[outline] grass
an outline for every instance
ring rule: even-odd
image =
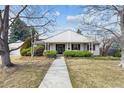
[[[4,70],[0,68],[0,87],[9,88],[7,87],[12,88],[34,88],[38,87],[41,82],[43,79],[47,71],[50,66],[52,61],[53,61],[53,59],[49,59],[45,57],[34,57],[32,60],[31,57],[26,57],[12,56],[11,59],[13,63],[17,64],[17,66],[16,67],[5,70]]]
[[[95,56],[97,57],[93,57],[93,59],[98,60],[120,60],[120,57],[107,56],[103,57],[104,56]]]
[[[124,87],[124,70],[122,70],[119,66],[118,68],[119,60],[99,60],[92,58],[88,59],[84,58],[66,58],[66,62],[68,67],[69,72],[73,87],[78,88],[83,88],[81,87],[86,88],[109,88]]]

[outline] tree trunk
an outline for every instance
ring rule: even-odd
[[[122,34],[121,37],[121,41],[120,45],[121,49],[121,60],[119,66],[123,68],[124,68],[124,34]]]
[[[9,20],[9,5],[6,5],[5,8],[4,13],[4,17],[2,23],[3,26],[1,34],[1,36],[0,40],[1,38],[0,42],[0,46],[2,50],[1,57],[2,62],[2,66],[4,66],[8,67],[15,66],[11,63],[10,58],[9,50],[8,41],[8,34]]]
[[[4,52],[1,56],[2,64],[3,67],[11,67],[15,65],[13,64],[12,64],[10,60],[10,56],[8,51]]]
[[[124,68],[124,49],[121,49],[121,61],[119,65],[120,67]]]
[[[2,51],[1,53],[2,67],[10,67],[15,65],[11,63],[10,56],[9,47],[7,41],[3,41],[1,40],[0,39],[1,43],[0,47]]]

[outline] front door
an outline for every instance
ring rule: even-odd
[[[65,44],[56,44],[56,50],[58,54],[62,54],[65,50]]]

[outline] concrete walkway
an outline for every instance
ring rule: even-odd
[[[72,88],[72,87],[69,76],[66,64],[65,63],[64,57],[58,57],[53,63],[49,69],[46,75],[40,85],[39,88]]]

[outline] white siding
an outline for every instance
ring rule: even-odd
[[[83,43],[81,44],[80,45],[80,50],[84,50],[84,46],[85,47]]]
[[[95,48],[94,55],[100,55],[99,45],[95,45]]]
[[[84,44],[84,50],[87,50],[87,44]]]
[[[66,42],[65,46],[65,50],[68,50],[68,44]]]
[[[50,50],[56,50],[56,44],[49,44],[50,46]]]
[[[70,43],[65,43],[65,50],[70,50],[71,49],[70,46],[71,48]]]

